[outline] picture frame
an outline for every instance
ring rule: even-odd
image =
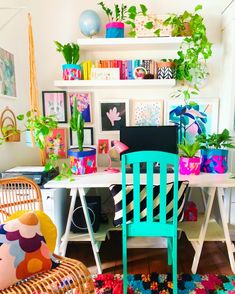
[[[163,123],[164,118],[163,107],[163,100],[158,99],[154,99],[152,100],[134,100],[132,103],[132,112],[131,110],[132,116],[131,125],[134,126],[155,126],[162,125]]]
[[[14,56],[13,54],[2,48],[0,48],[0,96],[4,98],[16,98],[16,82],[15,73]]]
[[[90,146],[94,145],[94,140],[93,127],[84,127],[84,140],[83,145],[86,146]],[[72,131],[71,127],[70,130],[70,147],[73,148],[78,147],[76,132]]]
[[[68,92],[68,96],[70,105],[71,116],[73,112],[73,108],[74,98],[75,96],[77,100],[77,107],[78,109],[81,113],[85,123],[92,123],[92,113],[91,108],[92,110],[91,99],[91,92],[82,91],[84,92],[82,92],[78,91],[74,91],[72,92]]]
[[[183,142],[185,138],[189,143],[194,143],[196,135],[202,133],[209,134],[217,132],[218,122],[219,99],[215,98],[197,98],[192,101],[195,102],[195,106],[185,105],[184,100],[182,99],[172,99],[167,101],[166,108],[165,119],[166,117],[166,124],[173,124],[179,126],[178,138],[179,142]]]
[[[44,116],[55,115],[57,119],[58,123],[66,123],[67,121],[67,106],[66,91],[42,91],[42,98],[43,114]]]
[[[53,130],[51,135],[46,138],[46,149],[45,147],[46,152],[46,156],[48,159],[50,152],[59,156],[59,158],[67,158],[67,129],[65,128],[58,128]]]
[[[101,154],[107,154],[109,150],[109,140],[107,139],[98,139],[98,153]]]
[[[116,99],[110,100],[112,99],[108,100],[102,100],[98,101],[99,107],[99,127],[100,133],[118,133],[120,129],[121,126],[128,126],[129,124],[129,100],[127,99]]]

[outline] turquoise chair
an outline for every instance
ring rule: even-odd
[[[127,294],[127,238],[140,236],[149,237],[167,237],[168,253],[168,265],[172,265],[173,287],[173,294],[177,294],[177,226],[178,204],[178,155],[159,151],[140,151],[122,155],[122,208],[123,212],[122,235],[122,248],[123,252],[122,256],[123,266],[123,280],[124,294]],[[126,166],[131,164],[133,165],[133,220],[127,222],[126,197],[126,187],[127,181]],[[154,183],[153,178],[153,166],[157,161],[160,165],[160,207],[157,220],[155,220],[153,213],[153,187]],[[173,213],[170,221],[166,219],[167,210],[166,206],[167,184],[167,165],[169,164],[173,165],[174,170],[173,207]],[[140,163],[146,163],[146,201],[147,217],[143,220],[139,219],[141,214],[140,209]]]

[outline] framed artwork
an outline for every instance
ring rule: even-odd
[[[99,139],[98,142],[98,153],[101,154],[107,154],[109,150],[109,140],[107,139]]]
[[[78,109],[81,113],[83,118],[86,123],[90,123],[92,122],[91,111],[91,93],[89,92],[68,92],[68,95],[70,103],[71,115],[73,111],[74,96],[77,100],[77,107]]]
[[[46,157],[48,158],[51,153],[55,154],[59,156],[59,158],[67,158],[67,143],[66,128],[58,128],[52,131],[52,135],[48,136],[46,140]]]
[[[42,97],[43,111],[43,115],[47,116],[50,115],[55,115],[59,123],[63,123],[67,122],[67,113],[66,108],[67,110],[66,96],[66,92],[64,91],[42,91]]]
[[[129,101],[125,99],[117,99],[119,100],[114,100],[114,102],[110,101],[99,101],[100,121],[100,131],[103,132],[115,132],[117,133],[120,129],[121,126],[128,126],[129,124]]]
[[[1,48],[0,49],[0,95],[12,97],[16,97],[16,85],[15,74],[14,59],[14,55],[11,53]]]
[[[92,127],[84,127],[84,140],[83,145],[86,146],[90,146],[94,144],[93,129]],[[70,129],[70,146],[73,147],[77,147],[78,145],[77,140],[77,136],[76,132],[75,132]]]
[[[178,99],[170,100],[167,102],[166,115],[166,123],[174,124],[178,126],[178,136],[179,142],[183,142],[184,138],[191,143],[195,141],[195,137],[199,134],[203,133],[210,134],[217,131],[218,111],[218,99],[211,99],[201,98],[199,99],[194,99],[194,103],[190,105],[186,105],[182,100]]]
[[[163,124],[163,100],[135,100],[133,101],[132,116],[132,125],[135,126],[157,126]]]

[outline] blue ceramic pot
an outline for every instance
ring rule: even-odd
[[[120,22],[111,22],[107,24],[106,25],[106,38],[124,38],[124,23]]]

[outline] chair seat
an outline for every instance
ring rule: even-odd
[[[77,293],[89,294],[94,293],[94,286],[92,278],[88,270],[84,264],[80,261],[69,258],[54,256],[60,261],[60,265],[56,268],[47,272],[38,274],[24,281],[18,283],[6,289],[1,291],[1,294],[15,293],[22,294],[36,294],[65,293],[72,289],[77,289]]]

